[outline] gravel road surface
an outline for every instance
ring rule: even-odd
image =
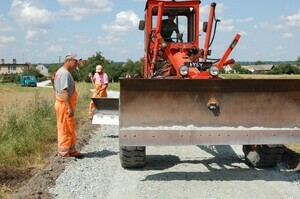
[[[282,164],[270,169],[257,169],[251,168],[245,164],[242,150],[242,146],[202,146],[146,147],[147,156],[146,165],[143,169],[126,170],[121,167],[119,159],[118,132],[118,126],[104,125],[93,135],[88,145],[81,151],[86,154],[86,158],[75,161],[71,161],[57,180],[56,185],[49,190],[51,195],[56,199],[81,198],[103,198],[107,199],[126,198],[130,199],[139,198],[144,199],[157,198],[157,199],[176,198],[270,198],[274,199],[279,198],[299,198],[300,194],[300,174],[296,172],[289,170]]]

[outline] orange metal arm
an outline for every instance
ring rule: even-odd
[[[225,52],[217,65],[217,66],[219,69],[220,70],[222,68],[228,57],[238,42],[241,36],[242,35],[236,34],[235,38],[234,39],[230,45],[227,49],[226,52]]]
[[[202,59],[205,63],[207,60],[207,58],[209,49],[209,45],[211,38],[211,32],[212,28],[213,20],[215,13],[216,3],[212,3],[210,7],[210,10],[208,23],[206,35],[205,39],[204,48],[204,52],[203,59]]]
[[[158,49],[159,41],[159,37],[161,30],[162,22],[163,8],[163,4],[164,3],[160,2],[158,8],[157,20],[156,24],[155,37],[154,48],[153,57],[151,61],[151,66],[150,75],[153,76],[153,73],[155,65],[157,59]]]

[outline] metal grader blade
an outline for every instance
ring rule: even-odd
[[[93,117],[92,124],[101,124],[114,125],[118,125],[119,123],[119,99],[117,98],[92,98],[93,101],[96,108],[96,109],[95,113]]]
[[[273,144],[300,143],[300,80],[273,79],[245,80],[228,80],[224,79],[212,80],[177,79],[121,79],[120,104],[120,145],[125,146],[170,145],[224,144]]]

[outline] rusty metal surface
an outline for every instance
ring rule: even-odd
[[[144,146],[167,145],[213,145],[236,144],[275,144],[300,143],[300,130],[292,129],[284,131],[284,133],[280,130],[212,130],[149,130],[147,129],[143,130],[139,130],[121,129],[119,138],[122,145],[131,146]]]
[[[282,143],[299,142],[300,110],[300,80],[270,79],[248,80],[204,80],[174,79],[121,79],[120,106],[120,144],[129,143],[135,139],[123,139],[125,134],[130,137],[136,133],[140,137],[138,142],[152,145],[156,145],[151,138],[149,138],[150,131],[156,133],[155,137],[159,137],[159,145],[168,143],[173,145],[182,144],[200,144],[204,143],[225,144],[260,143],[272,143],[277,142]],[[172,129],[173,126],[186,127],[190,126],[197,127],[211,127],[215,128],[214,132],[220,133],[221,135],[234,132],[234,136],[224,140],[222,136],[216,136],[214,141],[210,141],[209,136],[205,136],[201,138],[197,134],[207,132],[203,129],[192,130],[187,128],[176,130]],[[212,98],[216,100],[219,107],[217,109],[211,110],[207,107],[209,102]],[[272,129],[276,129],[277,136],[272,136]],[[180,134],[189,135],[184,139],[180,139]],[[253,130],[253,127],[262,128],[265,130]],[[164,130],[154,129],[156,127],[164,127]],[[250,136],[241,136],[247,132]],[[133,127],[138,127],[138,130],[132,130]],[[241,127],[245,128],[242,130],[236,130]],[[293,132],[292,138],[289,134]],[[154,128],[149,131],[148,128]],[[196,140],[194,143],[190,140]]]
[[[117,98],[91,98],[93,101],[95,105],[97,111],[102,113],[103,114],[118,114],[119,110],[119,99]]]
[[[300,143],[300,131],[291,129],[284,132],[277,130],[271,131],[273,130],[146,130],[140,130],[120,129],[120,135],[119,137],[121,145],[128,146],[140,146],[171,145],[208,145],[241,144],[275,144]]]

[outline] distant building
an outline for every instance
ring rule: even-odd
[[[36,68],[40,73],[41,74],[45,76],[49,75],[48,74],[48,70],[47,67],[43,66],[45,65],[40,64],[36,66]]]
[[[244,68],[250,71],[254,74],[261,74],[271,71],[274,67],[274,65],[270,64],[267,64],[263,65],[256,65],[242,66],[242,68]]]
[[[0,74],[19,74],[24,72],[28,72],[30,67],[31,67],[30,63],[17,63],[16,58],[15,60],[14,58],[12,63],[5,63],[5,60],[3,59],[1,59],[0,66]]]
[[[225,73],[231,73],[232,69],[233,71],[234,64],[229,64],[225,66],[223,66]]]

